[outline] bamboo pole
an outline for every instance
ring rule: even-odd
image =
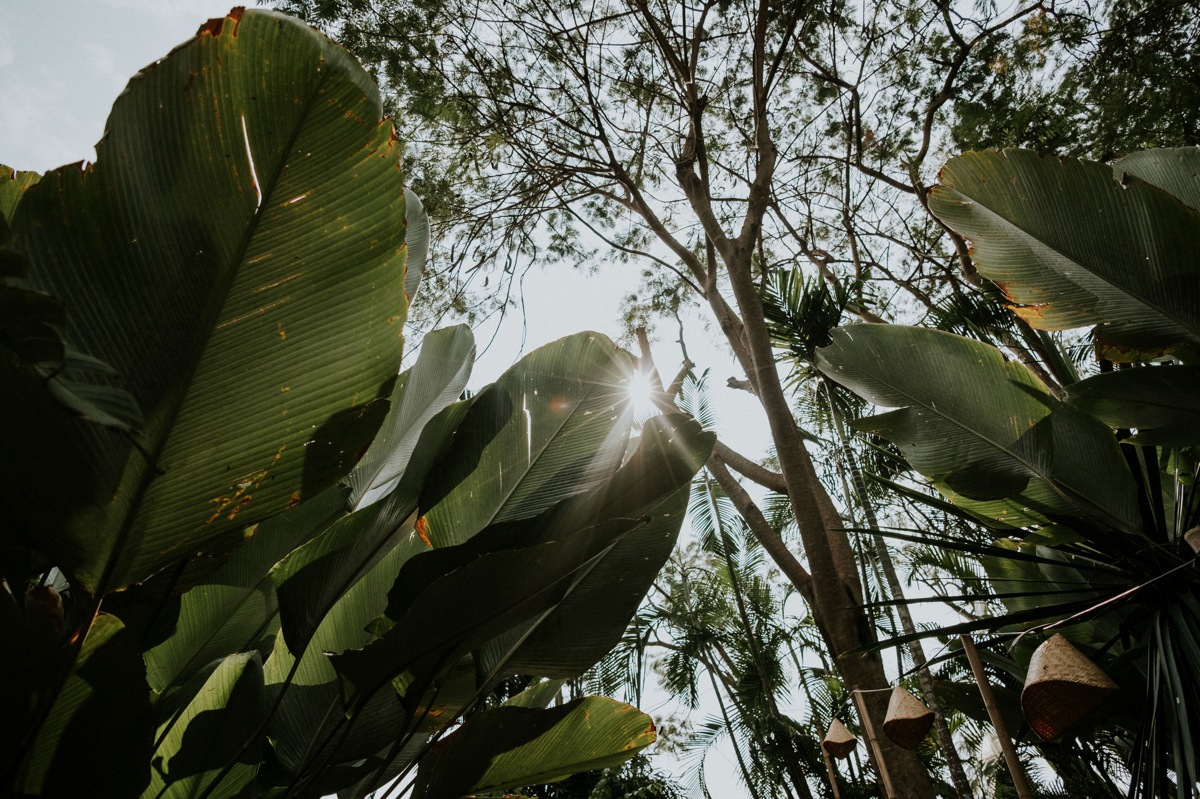
[[[841,799],[840,792],[838,786],[838,779],[833,766],[832,761],[827,751],[821,746],[822,752],[827,768],[834,799]]]
[[[960,637],[990,719],[995,730],[1006,762],[1018,794],[1019,799],[1034,799],[1024,770],[1021,764],[1006,725],[1000,713],[977,651],[969,635],[963,633]]]
[[[867,708],[859,690],[852,690],[851,692],[857,707],[864,732],[875,758],[877,768],[887,799],[893,799],[898,796],[895,789],[878,743],[876,730]]]

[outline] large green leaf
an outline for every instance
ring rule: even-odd
[[[460,716],[467,706],[479,698],[482,692],[477,688],[475,663],[468,656],[454,666],[422,699],[420,704],[413,709],[407,732],[397,725],[392,729],[396,740],[370,758],[341,763],[329,769],[322,779],[321,790],[337,790],[339,799],[361,799],[396,778],[420,757],[434,733],[440,731]],[[359,715],[350,723],[361,724],[372,721]]]
[[[1134,439],[1137,443],[1188,446],[1200,444],[1200,366],[1161,366],[1152,368],[1126,369],[1094,376],[1068,387],[1068,395],[1071,403],[1113,427],[1138,429]]]
[[[292,653],[298,655],[303,652],[329,609],[360,579],[387,555],[399,546],[414,554],[426,548],[413,531],[415,498],[398,493],[382,501],[351,514],[336,523],[314,540],[299,548],[284,559],[272,570],[271,575],[279,600],[283,635]]]
[[[87,796],[96,790],[97,775],[101,775],[106,796],[138,796],[149,782],[153,727],[144,667],[135,640],[117,617],[101,613],[93,622],[75,663],[23,763],[16,782],[20,796]]]
[[[859,428],[885,436],[897,444],[910,464],[947,494],[979,501],[1014,500],[1038,513],[1083,516],[1103,528],[1136,531],[1140,523],[1134,484],[1110,430],[1093,418],[1054,398],[1023,365],[1006,361],[998,350],[984,343],[935,330],[887,325],[861,325],[833,330],[833,344],[816,352],[821,371],[877,405],[902,408],[857,422]]]
[[[451,799],[515,786],[551,782],[581,771],[617,766],[657,739],[652,718],[629,705],[601,697],[585,697],[551,709],[505,706],[474,716],[445,740],[438,743],[420,763],[413,799]]]
[[[279,584],[280,606],[286,625],[266,666],[268,691],[273,698],[283,689],[292,668],[297,670],[268,728],[283,766],[293,772],[329,761],[339,764],[327,770],[313,789],[328,793],[371,778],[382,765],[380,750],[390,745],[410,718],[393,691],[381,691],[348,722],[336,673],[323,653],[364,646],[375,638],[364,628],[386,608],[388,588],[394,583],[399,569],[413,554],[425,551],[428,545],[414,533],[408,516],[415,507],[417,494],[437,455],[443,452],[472,402],[452,403],[426,423],[398,486],[387,499],[363,509],[335,524],[320,538],[294,552],[271,576]],[[438,700],[437,725],[445,723],[443,701]],[[388,775],[398,765],[395,759],[381,772]],[[303,652],[298,666],[292,650]],[[474,667],[470,668],[470,684],[474,692]]]
[[[540,614],[548,614],[577,588],[592,590],[587,577],[622,539],[653,520],[648,515],[688,482],[709,455],[714,437],[680,414],[658,418],[644,430],[639,449],[611,479],[585,493],[561,501],[535,518],[495,524],[462,545],[435,549],[412,559],[399,575],[389,595],[387,618],[396,621],[377,641],[361,650],[351,650],[332,657],[333,664],[360,697],[369,696],[394,677],[402,675],[413,687],[410,699],[419,698],[428,684],[465,653]]]
[[[426,423],[461,394],[469,378],[475,357],[475,343],[471,329],[464,324],[428,333],[423,339],[416,364],[401,374],[391,398],[391,408],[378,434],[362,459],[346,479],[351,489],[350,506],[358,509],[386,494],[397,485],[415,449]]]
[[[424,543],[402,542],[389,552],[339,599],[325,615],[304,652],[298,666],[282,635],[276,638],[274,651],[264,665],[268,702],[276,701],[281,690],[285,692],[267,728],[278,757],[285,768],[295,773],[304,764],[331,758],[336,762],[373,755],[392,741],[403,727],[407,717],[393,693],[381,692],[360,721],[348,728],[337,675],[324,653],[365,646],[376,637],[365,629],[370,621],[381,613],[386,605],[387,588],[393,583],[400,568],[416,549],[424,549]]]
[[[278,610],[275,588],[268,575],[273,566],[318,533],[343,510],[346,493],[342,487],[332,487],[313,499],[260,523],[249,538],[215,574],[180,597],[174,627],[164,639],[145,652],[148,679],[152,688],[159,693],[187,679],[208,663],[231,653],[246,651],[257,646]]]
[[[1194,243],[1200,239],[1200,212],[1136,177],[1114,180],[1112,167],[1065,158],[1046,158],[1029,151],[1009,150],[969,153],[948,161],[929,197],[931,211],[973,244],[972,253],[981,274],[996,282],[1015,303],[1017,313],[1039,329],[1058,330],[1098,324],[1097,337],[1113,345],[1107,352],[1116,359],[1126,349],[1126,359],[1137,360],[1200,343],[1200,252]],[[1187,169],[1181,160],[1157,163],[1161,169]],[[1147,165],[1144,160],[1128,165],[1136,171]],[[1172,183],[1156,177],[1159,184]]]
[[[688,489],[686,484],[650,512],[651,521],[622,538],[607,554],[578,579],[564,599],[548,614],[535,620],[528,629],[518,628],[520,635],[516,645],[489,646],[484,649],[490,657],[480,657],[483,673],[489,673],[499,666],[501,675],[526,674],[550,677],[577,677],[593,666],[619,643],[630,621],[674,547],[686,512]]]
[[[270,575],[277,587],[285,639],[294,655],[303,652],[312,634],[330,609],[357,580],[400,543],[411,553],[423,550],[427,544],[414,533],[415,515],[420,490],[434,462],[450,443],[455,430],[471,406],[470,400],[447,405],[426,421],[420,420],[419,434],[412,446],[407,446],[398,476],[388,478],[384,489],[392,491],[385,499],[361,509],[340,520],[318,538],[289,555]],[[380,439],[386,444],[408,436],[401,427],[388,424]],[[406,390],[392,409],[405,407],[410,393]],[[456,334],[434,342],[461,340]],[[384,462],[381,458],[373,462],[372,469]],[[415,385],[416,393],[421,394],[421,385]],[[432,403],[441,407],[441,399]]]
[[[1131,175],[1174,196],[1191,208],[1200,211],[1200,151],[1196,147],[1151,149],[1133,153],[1115,162],[1112,167],[1115,176],[1122,181],[1125,175]]]
[[[181,704],[177,711],[160,720],[150,785],[143,794],[143,799],[191,799],[203,795],[219,798],[243,795],[259,768],[262,735],[252,746],[244,746],[262,720],[264,711],[262,666],[259,653],[253,652],[227,656],[207,674],[202,673],[169,704]],[[235,764],[210,793],[204,793],[232,760]]]
[[[241,540],[242,528],[321,491],[348,472],[386,412],[385,397],[398,370],[405,313],[405,191],[398,168],[400,150],[371,79],[345,51],[299,21],[270,13],[240,10],[204,26],[196,37],[135,77],[115,104],[93,166],[64,166],[26,191],[13,217],[14,246],[30,259],[28,286],[61,299],[68,309],[65,338],[71,346],[112,366],[145,415],[146,425],[135,437],[66,418],[47,423],[53,403],[25,403],[3,452],[5,503],[19,524],[90,592],[138,582],[184,555],[226,550]],[[62,462],[63,448],[39,429],[55,423],[80,441],[90,481],[44,481],[30,462]]]
[[[584,332],[547,344],[526,356],[476,397],[470,412],[455,436],[454,445],[437,468],[420,498],[428,538],[437,546],[461,543],[493,522],[532,517],[563,498],[586,490],[608,479],[621,462],[632,421],[632,401],[627,382],[633,370],[630,358],[601,334]]]

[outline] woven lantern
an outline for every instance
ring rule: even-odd
[[[1098,667],[1074,647],[1061,635],[1056,634],[1037,649],[1032,657],[1021,699],[1023,713],[1033,729],[1044,740],[1051,740],[1098,707],[1118,686]]]
[[[857,745],[857,739],[839,720],[834,719],[822,742],[822,748],[832,756],[839,759],[846,759]]]
[[[886,716],[882,726],[884,733],[897,745],[907,750],[913,750],[927,734],[934,721],[934,712],[927,707],[902,687],[898,686],[892,692]]]
[[[1189,529],[1184,535],[1184,539],[1196,554],[1200,554],[1200,526]]]

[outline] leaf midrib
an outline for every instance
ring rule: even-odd
[[[285,147],[280,149],[281,157],[274,166],[269,182],[263,181],[259,188],[260,201],[249,221],[240,243],[231,259],[237,265],[231,269],[223,286],[212,296],[221,298],[219,302],[212,302],[206,323],[200,327],[201,335],[193,349],[189,366],[181,382],[182,389],[162,428],[164,432],[153,448],[136,448],[147,458],[138,481],[138,487],[128,506],[129,510],[114,542],[94,596],[103,597],[123,552],[124,545],[138,516],[147,491],[157,475],[157,467],[163,452],[175,429],[179,414],[187,399],[200,363],[216,329],[216,322],[229,297],[233,285],[245,266],[245,255],[263,218],[268,198],[273,192],[315,104],[315,98],[328,79],[330,70],[327,66],[320,74]],[[198,34],[192,41],[197,41],[202,34]],[[253,158],[253,153],[248,153],[248,158]]]
[[[1050,478],[1026,460],[977,430],[940,411],[931,403],[927,404],[876,373],[870,373],[872,378],[894,390],[898,394],[909,399],[909,407],[918,406],[953,424],[970,435],[985,442],[1022,465],[1053,489],[1056,493],[1087,516],[1094,519],[1096,515],[1086,508],[1080,506],[1078,502],[1069,496]],[[1105,513],[1112,516],[1113,520],[1121,522],[1120,517],[1111,514],[1110,510],[1105,507]],[[1088,495],[1070,485],[1066,486],[1083,497]],[[1053,413],[1053,409],[1044,418],[1048,417]],[[872,347],[872,355],[877,353]],[[1046,396],[1053,399],[1048,393]]]
[[[1004,216],[978,198],[964,192],[956,187],[942,186],[950,193],[966,201],[958,204],[975,206],[987,214],[989,221],[999,220],[1001,228],[1008,228],[1018,232],[1021,238],[1028,242],[1032,242],[1072,264],[1117,291],[1129,297],[1142,306],[1159,314],[1177,325],[1192,336],[1194,340],[1200,340],[1200,331],[1191,324],[1180,319],[1173,313],[1168,311],[1136,292],[1108,277],[1095,271],[1090,267],[1033,234],[1020,225]],[[1105,323],[1112,323],[1097,310],[1088,310],[1079,303],[1075,303],[1080,310],[1106,318]],[[1128,217],[1127,206],[1116,206],[1122,209],[1122,216]],[[1078,282],[1071,280],[1072,285],[1079,286]],[[1062,275],[1066,280],[1071,278]]]

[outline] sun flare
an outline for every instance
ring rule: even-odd
[[[658,410],[653,399],[653,388],[649,374],[641,371],[636,371],[630,376],[628,389],[632,402],[632,408],[636,419],[644,419],[657,414]]]

